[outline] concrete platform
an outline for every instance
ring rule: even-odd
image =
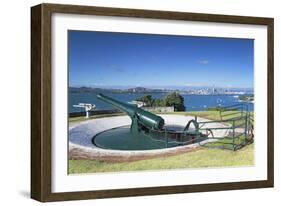
[[[199,143],[170,148],[149,150],[138,150],[132,151],[103,149],[99,148],[92,144],[92,138],[97,134],[106,130],[131,124],[131,119],[127,116],[118,116],[114,117],[108,117],[96,119],[85,121],[69,128],[69,159],[92,159],[96,160],[118,162],[127,161],[131,161],[166,155],[171,155],[186,152],[195,149],[199,147]],[[172,115],[160,115],[165,121],[165,125],[169,126],[176,125],[184,127],[190,119],[194,119],[194,116]],[[214,136],[219,137],[224,137],[228,135],[228,130],[214,130]],[[227,127],[227,126],[220,123],[209,123],[208,127],[216,128]],[[198,118],[198,121],[208,121],[208,119]],[[202,128],[206,127],[208,125],[204,125]]]

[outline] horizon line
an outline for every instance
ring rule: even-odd
[[[139,87],[146,88],[155,88],[153,89],[160,88],[169,88],[175,87],[188,88],[192,87],[203,88],[235,88],[248,89],[252,89],[255,87],[247,86],[230,86],[228,85],[224,86],[218,85],[220,86],[212,85],[165,85],[154,85],[156,86],[148,85],[69,85],[69,87],[74,87],[78,88],[81,87],[98,88],[135,88]]]

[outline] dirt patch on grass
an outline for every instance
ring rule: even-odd
[[[168,151],[164,153],[158,153],[152,154],[154,153],[146,153],[135,155],[137,154],[131,154],[133,155],[127,154],[121,154],[123,153],[113,155],[104,153],[93,153],[89,151],[86,151],[82,149],[78,148],[70,148],[69,151],[69,159],[72,160],[94,160],[112,163],[129,162],[141,160],[150,159],[160,157],[167,157],[180,154],[198,150],[201,149],[197,147],[195,148],[186,148],[180,147],[175,150],[169,151]]]

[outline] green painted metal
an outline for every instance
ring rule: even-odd
[[[98,99],[110,104],[124,112],[132,119],[131,128],[131,132],[143,132],[147,135],[151,135],[148,133],[155,133],[162,137],[162,139],[155,139],[155,141],[160,141],[166,144],[167,149],[170,144],[174,144],[183,145],[196,142],[198,141],[201,146],[212,148],[230,149],[235,151],[253,142],[253,127],[251,123],[253,120],[246,105],[240,104],[221,108],[219,111],[220,116],[220,120],[216,120],[200,122],[197,120],[197,116],[188,122],[182,131],[175,131],[164,129],[164,119],[159,116],[144,110],[133,105],[118,101],[102,94],[97,94]],[[230,130],[229,135],[223,138],[221,137],[215,137],[213,133],[216,130]],[[207,126],[212,123],[220,123],[226,125],[225,127],[209,127]],[[211,146],[205,141],[201,144],[201,140],[207,140],[216,140],[213,142],[216,146]],[[194,126],[194,130],[189,130],[192,123]],[[239,131],[243,130],[243,132],[236,132],[237,128]],[[167,140],[173,137],[173,140]],[[231,117],[232,115],[236,115],[235,117]]]
[[[124,112],[132,119],[131,129],[133,132],[137,132],[141,130],[142,129],[153,129],[160,130],[163,128],[164,124],[164,120],[163,118],[159,116],[144,110],[133,105],[122,102],[119,101],[109,97],[102,94],[97,94],[97,98],[105,102],[110,104]]]
[[[217,140],[214,142],[209,144],[209,143],[205,144],[201,144],[201,146],[211,148],[230,149],[234,151],[238,150],[247,145],[253,143],[254,139],[253,128],[253,124],[252,124],[254,120],[249,111],[247,105],[243,104],[239,104],[235,105],[226,107],[222,107],[219,111],[220,117],[220,121],[212,121],[198,122],[199,126],[199,130],[211,130],[209,131],[218,130],[232,130],[229,136],[223,138],[219,137],[207,137],[211,140]],[[219,128],[200,128],[205,125],[209,123],[220,123],[229,124],[229,127]],[[242,114],[237,117],[232,118],[229,116],[240,114],[238,113]],[[237,129],[241,131],[236,132]],[[230,142],[225,142],[227,140]],[[229,145],[229,147],[226,146]]]

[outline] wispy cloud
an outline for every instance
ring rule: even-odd
[[[91,83],[93,84],[89,84],[89,86],[100,87],[102,87],[106,85],[103,83]]]
[[[189,87],[200,87],[207,86],[207,84],[205,83],[188,83],[184,84],[184,86]]]
[[[211,61],[205,59],[203,60],[198,60],[197,62],[200,64],[207,64]]]
[[[125,71],[125,69],[116,65],[110,64],[109,63],[108,68],[110,68],[112,70],[122,73],[126,72]]]
[[[118,73],[125,74],[132,76],[137,76],[138,74],[138,72],[132,69],[128,69],[124,67],[118,65],[112,64],[107,64],[107,68]]]

